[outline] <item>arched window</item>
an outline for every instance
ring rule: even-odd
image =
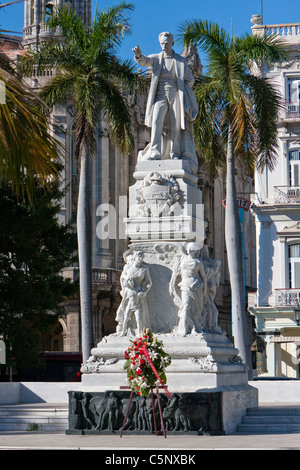
[[[54,351],[63,351],[63,328],[61,324],[59,323],[53,328],[51,336],[51,350]]]
[[[45,22],[48,22],[53,13],[54,5],[53,1],[47,1],[45,5]]]

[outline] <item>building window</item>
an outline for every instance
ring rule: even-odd
[[[300,184],[300,151],[298,148],[297,150],[293,150],[289,152],[290,172],[290,185],[293,186],[299,186]]]
[[[63,351],[63,329],[61,324],[59,322],[54,328],[52,332],[51,339],[51,350],[54,351]]]
[[[50,1],[45,4],[45,20],[43,21],[47,22],[49,21],[53,13],[54,6],[53,1]]]
[[[298,103],[300,100],[300,76],[297,76],[293,77],[289,77],[288,80],[288,102],[291,103]]]
[[[300,76],[296,76],[292,77],[288,77],[287,79],[286,100],[286,109],[287,117],[292,118],[299,118],[300,114]]]
[[[289,264],[290,284],[290,288],[300,288],[300,244],[296,244],[294,245],[290,245],[289,248]]]

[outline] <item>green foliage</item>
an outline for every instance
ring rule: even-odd
[[[77,286],[61,276],[61,269],[70,265],[76,249],[76,237],[67,226],[60,225],[57,218],[61,205],[57,202],[64,196],[55,181],[46,192],[40,185],[36,189],[35,201],[31,203],[27,200],[19,201],[9,186],[0,185],[0,211],[3,223],[0,228],[0,330],[7,347],[7,365],[14,365],[18,368],[32,367],[39,365],[39,353],[41,349],[41,338],[56,322],[58,317],[64,311],[61,305],[65,298],[75,293]]]
[[[28,432],[37,431],[38,431],[39,427],[40,426],[36,423],[28,423],[26,431],[27,430]]]
[[[5,98],[0,104],[0,176],[10,183],[17,195],[33,197],[34,188],[36,179],[46,186],[51,178],[58,176],[59,168],[61,161],[60,157],[61,145],[51,134],[48,118],[42,111],[45,106],[44,102],[28,87],[5,54],[0,51],[0,80],[5,89]]]

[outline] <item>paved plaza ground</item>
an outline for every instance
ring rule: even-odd
[[[193,455],[193,451],[206,450],[300,450],[300,433],[284,434],[245,435],[237,434],[218,436],[190,436],[186,435],[178,436],[146,436],[131,436],[125,435],[121,438],[117,435],[89,435],[65,435],[65,433],[13,432],[0,432],[0,450],[101,450],[103,457],[113,455],[130,455],[130,450],[134,454],[148,456],[153,455],[152,460],[158,459],[161,451],[167,451],[168,455],[179,453],[183,455]],[[148,452],[140,453],[143,449]]]

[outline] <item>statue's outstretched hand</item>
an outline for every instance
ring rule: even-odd
[[[141,52],[142,52],[138,44],[136,47],[132,49],[134,53],[136,58],[139,59],[141,56]]]

